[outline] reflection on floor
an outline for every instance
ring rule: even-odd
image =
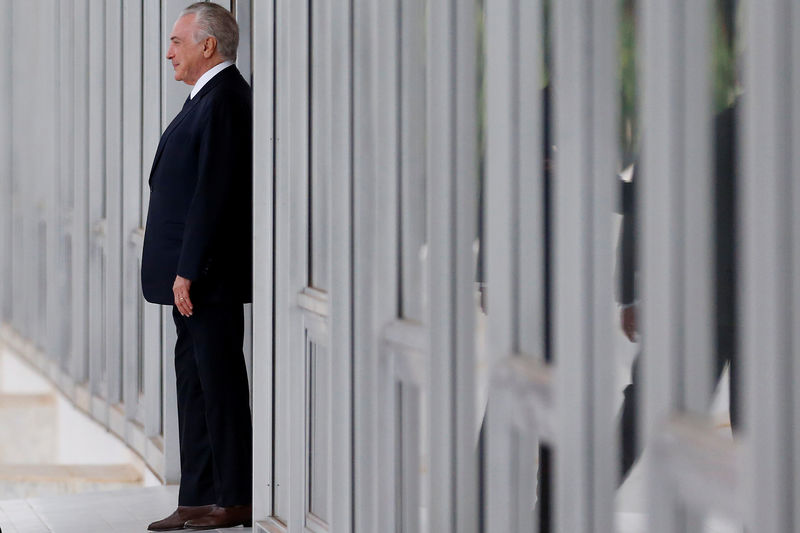
[[[173,486],[165,487],[156,487],[129,489],[34,499],[0,501],[0,529],[6,533],[144,533],[149,523],[167,515],[174,510],[177,500],[177,487]],[[251,528],[237,528],[217,530],[242,533],[251,531]]]

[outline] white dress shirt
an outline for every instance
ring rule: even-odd
[[[200,77],[194,86],[190,94],[190,99],[193,99],[196,94],[201,90],[203,86],[217,74],[229,66],[233,65],[235,61],[227,60],[218,64],[207,71]]]

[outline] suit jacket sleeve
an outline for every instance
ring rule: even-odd
[[[199,155],[197,184],[187,214],[180,257],[178,262],[177,275],[192,280],[198,280],[220,236],[217,230],[220,226],[225,226],[223,217],[230,216],[236,190],[242,186],[237,180],[245,179],[240,169],[245,150],[237,131],[247,124],[244,115],[248,112],[245,106],[230,100],[221,100],[213,105],[201,136]]]

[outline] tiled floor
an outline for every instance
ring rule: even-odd
[[[144,533],[149,523],[164,517],[174,510],[177,500],[177,486],[132,489],[35,499],[0,501],[0,529],[6,533]],[[238,528],[215,530],[240,533],[251,532],[250,528]]]
[[[12,500],[0,501],[0,529],[5,533],[144,533],[148,524],[169,514],[174,508],[177,498],[177,488],[173,486],[143,488],[24,500]],[[646,533],[646,516],[640,510],[618,509],[615,528],[617,533]],[[705,533],[738,533],[742,530],[719,519],[711,519],[707,524]],[[251,528],[238,528],[219,530],[234,533],[251,533]],[[631,485],[639,485],[641,481],[636,474],[629,481]],[[635,502],[627,501],[629,505]]]

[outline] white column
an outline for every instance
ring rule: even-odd
[[[61,369],[67,370],[71,362],[73,350],[72,343],[74,317],[73,312],[73,303],[72,275],[74,259],[72,222],[74,205],[74,193],[73,186],[74,178],[73,163],[74,157],[73,146],[75,141],[73,132],[74,107],[72,102],[74,90],[73,45],[73,18],[72,3],[66,0],[59,0],[59,93],[58,97],[59,115],[59,178],[61,205],[59,228],[63,258],[61,266],[62,272],[59,286],[62,296],[62,308],[69,311],[62,313],[59,336],[63,341],[59,356]]]
[[[47,20],[48,30],[42,33],[47,35],[46,47],[53,62],[50,67],[53,77],[49,99],[50,105],[45,111],[52,125],[48,141],[52,151],[48,159],[45,175],[50,176],[52,181],[48,185],[47,216],[47,343],[43,346],[49,359],[56,368],[64,354],[69,352],[65,329],[68,325],[69,312],[65,312],[69,307],[68,293],[66,289],[67,279],[66,269],[64,208],[66,203],[63,177],[65,173],[62,163],[62,112],[59,104],[62,97],[61,90],[64,86],[60,53],[63,46],[62,32],[64,24],[63,7],[58,0],[45,7],[49,16]]]
[[[289,2],[276,0],[275,15],[275,73],[276,79],[274,85],[276,103],[275,110],[275,164],[273,181],[275,189],[273,193],[274,205],[274,282],[275,290],[273,307],[275,312],[274,323],[275,331],[272,391],[274,404],[273,443],[272,499],[270,515],[284,523],[289,521],[289,494],[291,482],[289,474],[290,463],[287,459],[290,455],[289,436],[290,416],[288,396],[289,378],[287,363],[289,350],[288,337],[283,333],[289,330],[288,308],[294,304],[293,295],[288,288],[290,270],[292,265],[288,245],[289,212],[288,207],[289,162],[288,157],[290,115],[288,111],[290,98],[289,81],[290,38],[289,23]],[[279,462],[276,457],[284,458]]]
[[[150,192],[148,180],[155,152],[162,132],[169,123],[167,119],[168,83],[170,78],[164,79],[166,37],[164,27],[168,6],[175,3],[159,0],[144,0],[142,43],[143,64],[142,97],[142,157],[140,182],[142,187],[141,226],[145,227]],[[143,387],[137,411],[137,421],[143,425],[147,436],[157,435],[164,407],[176,405],[175,397],[166,393],[163,398],[159,393],[162,389],[162,379],[166,378],[163,390],[170,393],[174,374],[172,370],[174,346],[167,346],[169,334],[175,331],[170,308],[146,303],[144,307],[142,329],[142,383]]]
[[[545,313],[545,185],[542,146],[543,124],[543,36],[542,5],[539,1],[493,0],[486,3],[486,174],[484,186],[484,253],[487,277],[488,349],[490,368],[489,399],[485,417],[485,456],[484,471],[486,528],[492,532],[539,531],[533,508],[536,496],[538,436],[551,437],[541,425],[552,416],[550,404],[537,403],[530,406],[540,416],[529,419],[516,415],[523,411],[521,390],[540,391],[549,389],[551,385],[529,380],[527,374],[516,372],[521,387],[512,386],[509,379],[498,379],[510,374],[511,365],[525,361],[544,371],[546,318]]]
[[[354,377],[352,372],[353,340],[353,240],[352,236],[353,154],[352,129],[353,107],[353,0],[336,0],[332,5],[331,88],[332,110],[331,119],[332,123],[331,236],[331,341],[332,419],[338,422],[332,426],[331,441],[331,533],[352,533],[355,519],[353,515],[354,489],[353,485],[354,461],[352,428],[354,423],[352,392]]]
[[[555,142],[557,149],[553,186],[555,211],[554,313],[554,359],[558,368],[556,399],[559,427],[556,453],[556,524],[559,531],[600,533],[613,530],[613,497],[618,471],[618,463],[614,437],[613,387],[614,365],[610,360],[612,324],[609,308],[612,303],[612,241],[611,220],[616,189],[617,92],[616,79],[616,1],[565,0],[555,5],[554,109]]]
[[[477,520],[477,446],[475,422],[474,345],[474,261],[472,245],[477,234],[476,218],[477,196],[477,91],[475,26],[477,15],[474,3],[452,2],[434,2],[429,4],[427,66],[427,140],[429,267],[429,302],[430,354],[428,367],[430,439],[430,531],[453,532],[475,531]]]
[[[376,124],[378,110],[376,100],[377,54],[377,3],[373,0],[353,0],[353,110],[353,169],[352,209],[353,215],[353,342],[354,480],[354,530],[359,533],[378,531],[377,514],[378,506],[377,473],[379,468],[377,447],[378,411],[377,407],[378,389],[377,333],[382,325],[376,321],[376,294],[375,273],[376,269],[375,228],[376,213],[375,198],[375,185],[377,170],[376,151]]]
[[[796,244],[800,236],[800,217],[796,212],[800,206],[800,184],[795,176],[800,169],[800,6],[796,3],[791,3],[789,18],[791,59],[790,67],[792,88],[790,92],[791,124],[793,134],[791,151],[792,156],[791,163],[793,179],[791,179],[792,187],[791,191],[793,208],[792,236]],[[800,493],[800,393],[795,386],[790,386],[793,393],[792,404],[793,415],[792,430],[789,436],[792,444],[792,452],[794,466],[792,492],[795,500]],[[794,335],[800,330],[800,296],[800,290],[797,289],[796,280],[800,280],[800,246],[794,244],[792,252],[792,271],[790,276],[795,284],[792,293],[791,306],[793,310],[793,322],[789,327]],[[800,382],[800,364],[797,364],[797,345],[795,341],[793,361],[793,384]],[[800,533],[800,512],[793,506],[793,533]]]
[[[140,228],[143,224],[141,211],[142,195],[141,181],[142,167],[142,89],[142,0],[123,0],[122,16],[125,23],[122,30],[122,60],[124,67],[122,74],[122,244],[123,293],[122,324],[123,365],[122,369],[123,389],[123,400],[127,417],[133,418],[138,402],[138,381],[137,374],[141,324],[138,310],[142,298],[139,280],[139,259],[142,234]]]
[[[275,26],[273,2],[256,2],[253,6],[252,18],[253,28],[252,58],[253,68],[253,197],[254,274],[253,285],[253,397],[253,513],[256,520],[264,520],[272,514],[272,497],[273,417],[272,410],[274,389],[273,384],[273,305],[274,203],[274,101],[274,38]]]
[[[478,533],[478,470],[479,466],[476,409],[475,350],[476,304],[475,291],[476,269],[473,245],[478,232],[477,223],[478,211],[478,124],[480,119],[477,106],[478,99],[477,68],[477,3],[454,1],[451,5],[454,30],[453,40],[450,44],[454,74],[450,83],[455,93],[451,135],[453,139],[453,165],[448,176],[450,223],[450,233],[447,262],[453,284],[451,321],[453,343],[452,352],[448,354],[447,367],[441,367],[440,372],[451,375],[453,389],[452,396],[454,412],[449,413],[453,420],[453,471],[449,474],[455,514],[451,526],[453,533]],[[435,280],[433,234],[431,240],[431,280]],[[439,437],[431,426],[431,450]],[[436,495],[431,492],[431,509],[435,508]],[[436,382],[437,376],[432,374],[430,380],[432,387]],[[432,349],[431,356],[440,355]],[[441,154],[430,154],[435,158]]]
[[[798,86],[797,69],[800,55],[796,55],[798,30],[792,23],[798,20],[797,4],[789,0],[769,0],[759,4],[758,11],[748,11],[743,124],[743,174],[740,186],[742,261],[740,272],[742,337],[741,341],[745,390],[744,396],[745,461],[748,484],[743,495],[747,510],[747,528],[765,533],[799,531],[795,470],[787,466],[796,462],[797,433],[792,426],[798,359],[796,304],[798,300],[797,276],[798,220],[797,150],[799,144],[797,98]]]
[[[74,52],[72,57],[74,72],[74,88],[73,101],[70,105],[74,106],[73,124],[73,186],[74,202],[72,216],[72,312],[73,316],[72,339],[72,357],[70,373],[76,384],[84,383],[88,378],[88,252],[89,245],[88,166],[89,139],[88,134],[88,81],[89,75],[88,64],[89,56],[88,30],[89,8],[87,0],[76,0],[72,3],[73,9]]]
[[[640,275],[641,283],[645,415],[642,434],[646,443],[653,443],[665,429],[668,418],[678,412],[706,413],[711,393],[712,343],[715,333],[712,300],[712,201],[710,84],[710,4],[706,2],[674,2],[644,1],[640,17],[644,22],[640,43],[644,68],[642,72],[642,106],[643,156],[638,177],[641,249]],[[699,527],[698,517],[693,517],[679,499],[670,481],[672,474],[661,459],[653,454],[649,472],[650,523],[659,531],[674,531]]]
[[[14,53],[11,25],[12,19],[10,15],[12,7],[10,0],[1,0],[0,9],[8,15],[0,19],[0,37],[3,41],[4,49],[8,51],[0,60],[0,126],[0,250],[2,254],[0,258],[0,279],[4,280],[0,286],[0,320],[4,323],[10,322],[12,310],[12,252],[12,204],[11,181],[11,117],[12,109],[11,66]]]
[[[89,236],[88,255],[89,288],[88,311],[89,349],[89,392],[105,400],[107,385],[104,374],[106,349],[104,338],[108,331],[108,316],[104,308],[106,287],[104,280],[105,276],[104,257],[106,252],[105,207],[105,144],[106,138],[105,125],[105,27],[105,3],[90,6],[88,26],[89,42],[88,94],[89,108],[88,139],[88,196],[89,200],[88,211]],[[100,407],[94,414],[104,424],[108,413]]]
[[[375,291],[382,296],[376,299],[375,314],[376,327],[380,328],[398,318],[400,284],[398,279],[400,254],[398,250],[399,213],[398,182],[400,169],[399,120],[399,91],[404,72],[400,66],[399,42],[403,19],[395,2],[379,2],[376,7],[376,66],[376,105],[377,111],[375,144],[377,165],[375,195],[376,208],[374,245],[376,254]],[[377,369],[378,406],[377,428],[378,441],[377,450],[377,529],[381,531],[397,531],[402,523],[398,502],[406,501],[402,487],[398,483],[403,462],[397,451],[402,448],[397,440],[403,437],[397,429],[398,421],[409,414],[401,412],[397,399],[404,387],[396,378],[393,350],[379,338]]]
[[[122,142],[123,124],[122,120],[123,104],[122,68],[123,60],[123,37],[122,0],[114,0],[106,3],[105,24],[105,102],[106,106],[105,121],[105,137],[107,144],[105,159],[106,191],[106,277],[107,285],[105,308],[108,315],[106,335],[105,356],[107,360],[107,400],[112,406],[122,399],[122,342],[123,316],[122,295],[124,290],[123,279],[123,248],[128,246],[127,236],[123,232],[123,174],[122,161],[123,147]]]

